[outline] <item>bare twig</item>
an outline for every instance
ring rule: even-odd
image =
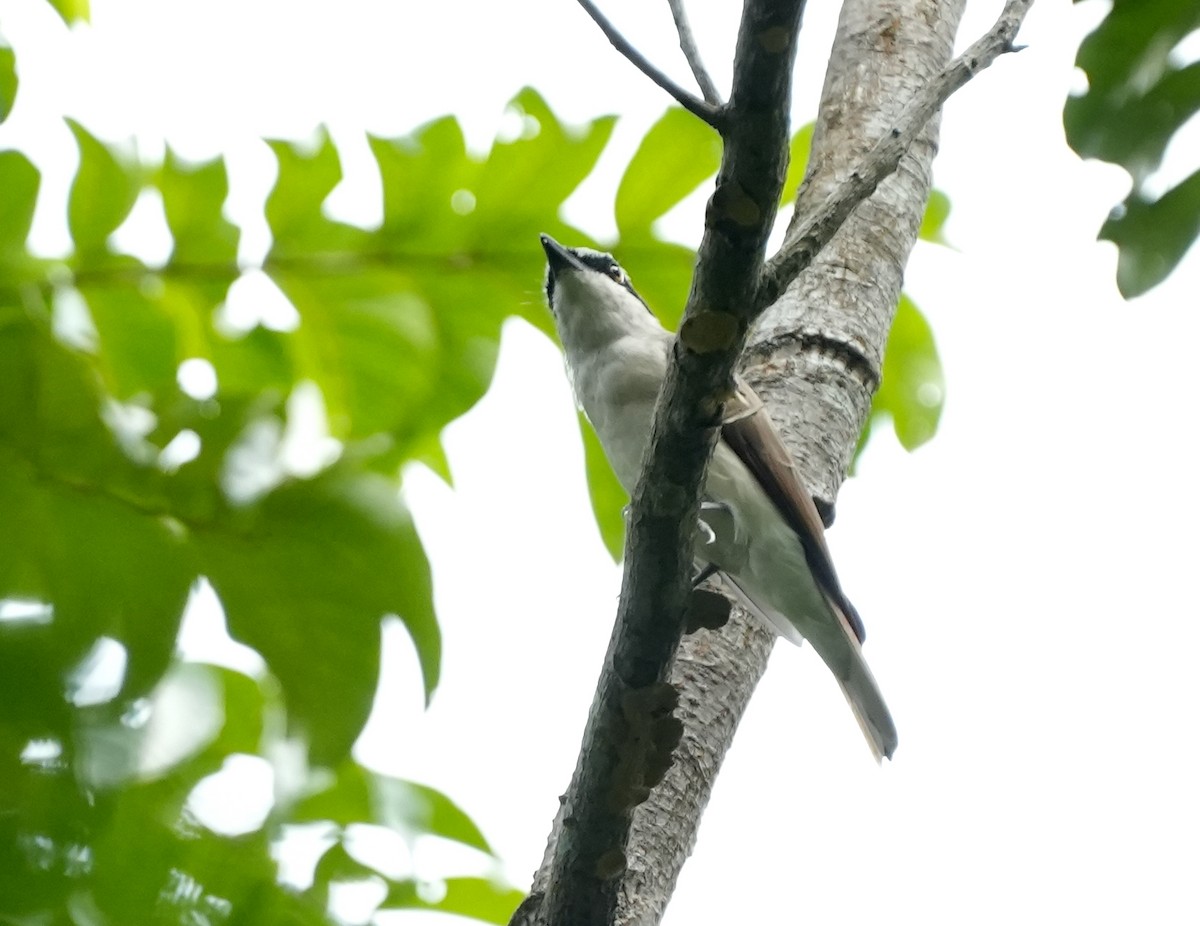
[[[718,108],[723,105],[722,97],[711,76],[704,65],[687,16],[683,0],[667,0],[676,26],[681,49],[706,102]]]
[[[797,276],[807,267],[843,224],[855,207],[869,197],[883,180],[894,172],[915,137],[952,94],[1004,53],[1019,50],[1012,42],[1033,0],[1008,0],[993,27],[924,87],[907,107],[890,133],[881,138],[848,177],[809,216],[794,224],[777,255],[766,264],[754,301],[758,313],[777,300]]]
[[[579,4],[597,24],[614,47],[657,85],[664,90],[684,108],[720,132],[723,118],[723,109],[686,91],[655,66],[631,44],[590,0],[578,0]]]

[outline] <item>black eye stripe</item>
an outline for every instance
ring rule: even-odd
[[[597,251],[587,248],[568,248],[572,256],[585,266],[608,277],[621,286],[641,302],[648,313],[650,310],[643,298],[635,290],[629,277],[611,254]],[[548,266],[545,281],[547,301],[552,307],[555,288],[555,279],[554,274]]]
[[[620,273],[620,267],[611,255],[604,253],[580,249],[573,252],[580,262],[592,269],[607,275],[613,275],[615,271]]]

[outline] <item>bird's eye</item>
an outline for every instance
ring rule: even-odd
[[[608,274],[616,283],[624,284],[626,278],[623,269],[618,265],[614,263],[608,270]]]

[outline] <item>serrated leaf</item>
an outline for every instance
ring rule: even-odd
[[[444,794],[430,787],[368,770],[350,759],[340,764],[332,785],[301,800],[292,813],[295,821],[329,821],[343,827],[359,823],[372,823],[388,827],[406,837],[433,835],[454,841],[491,855],[492,849],[478,828],[462,809]]]
[[[367,250],[367,234],[359,229],[330,219],[321,211],[325,200],[342,179],[340,160],[329,134],[322,129],[313,147],[278,141],[267,142],[278,161],[278,177],[266,203],[266,215],[273,237],[273,244],[266,263],[269,269],[274,263],[301,260],[313,265],[324,256],[335,261],[338,254],[356,254]],[[352,273],[358,271],[356,266],[338,267],[336,263],[326,269]]]
[[[601,538],[613,559],[619,562],[623,556],[626,530],[624,510],[629,503],[629,496],[619,482],[605,454],[594,429],[581,412],[579,418],[580,433],[584,444],[586,473],[590,498]]]
[[[1146,201],[1135,193],[1128,197],[1116,217],[1111,218],[1102,226],[1099,238],[1115,242],[1119,248],[1117,282],[1122,295],[1128,299],[1141,295],[1164,280],[1174,269],[1193,245],[1200,234],[1200,169],[1154,201]]]
[[[615,202],[616,223],[622,237],[649,232],[651,225],[716,172],[720,162],[722,147],[721,138],[711,127],[681,108],[670,108],[646,133],[626,168],[619,185]]]
[[[224,160],[219,158],[199,165],[189,165],[178,158],[169,148],[166,157],[157,177],[157,185],[162,195],[166,219],[174,241],[171,264],[188,263],[205,265],[228,264],[228,282],[237,276],[236,263],[239,231],[221,212],[228,193],[228,180]]]
[[[614,117],[601,117],[576,130],[568,130],[553,113],[539,94],[530,88],[524,88],[509,104],[509,112],[523,121],[524,129],[513,141],[496,141],[479,173],[472,232],[477,242],[490,243],[491,249],[511,251],[526,248],[524,237],[513,238],[522,229],[528,231],[554,217],[568,196],[591,171],[608,140],[615,122]]]
[[[323,391],[332,432],[338,438],[357,438],[382,432],[402,434],[422,430],[425,406],[437,388],[439,338],[432,306],[411,291],[408,280],[400,274],[381,269],[345,277],[302,277],[288,273],[274,276],[300,314],[300,325],[291,337],[298,375],[313,380]]]
[[[4,44],[2,36],[0,36],[0,124],[6,120],[12,109],[15,99],[19,83],[15,63],[15,54],[12,48]]]
[[[394,881],[380,909],[425,909],[460,915],[485,922],[505,926],[525,896],[524,892],[481,878],[449,878],[439,885],[420,885],[414,881]]]
[[[944,403],[944,382],[940,360],[928,322],[908,297],[902,294],[889,336],[884,356],[881,386],[874,397],[871,419],[872,425],[879,414],[890,416],[897,437],[903,447],[911,451],[931,439],[936,431]]]
[[[480,164],[468,156],[464,136],[456,119],[447,116],[420,127],[410,135],[399,139],[368,138],[379,169],[383,185],[384,215],[382,233],[407,253],[434,254],[453,250],[459,246],[473,211],[475,181]]]
[[[351,475],[336,466],[315,479],[283,485],[242,516],[235,531],[197,535],[204,568],[224,606],[231,634],[260,651],[283,686],[289,717],[308,737],[315,762],[333,765],[346,753],[364,726],[374,696],[379,670],[381,620],[390,614],[398,615],[414,640],[428,695],[436,685],[440,661],[440,636],[433,611],[429,567],[418,537],[394,486],[381,479]]]
[[[415,277],[380,268],[345,277],[304,277],[279,272],[275,277],[300,314],[301,323],[290,339],[297,375],[314,381],[323,392],[333,435],[350,442],[385,433],[391,440],[390,448],[379,447],[393,467],[427,450],[445,425],[468,409],[485,393],[495,366],[500,327],[507,310],[486,279],[467,274],[423,273]]]
[[[96,252],[105,252],[108,237],[120,226],[134,206],[141,186],[139,172],[135,165],[126,163],[78,123],[68,118],[67,122],[80,149],[80,165],[71,187],[68,204],[68,224],[77,256],[84,259]]]

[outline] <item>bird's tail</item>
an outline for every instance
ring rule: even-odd
[[[859,639],[846,615],[836,603],[829,601],[830,608],[837,619],[838,627],[825,623],[826,633],[817,633],[821,625],[809,625],[807,636],[803,636],[785,616],[759,603],[732,577],[721,571],[721,579],[747,609],[776,632],[798,645],[806,638],[837,680],[877,762],[891,758],[899,741],[895,725],[881,692],[863,656]]]
[[[836,605],[831,605],[844,630],[844,638],[831,651],[818,640],[811,641],[821,658],[833,672],[877,761],[881,762],[884,757],[891,759],[898,743],[897,731],[889,709],[864,657],[858,639],[845,615]]]

